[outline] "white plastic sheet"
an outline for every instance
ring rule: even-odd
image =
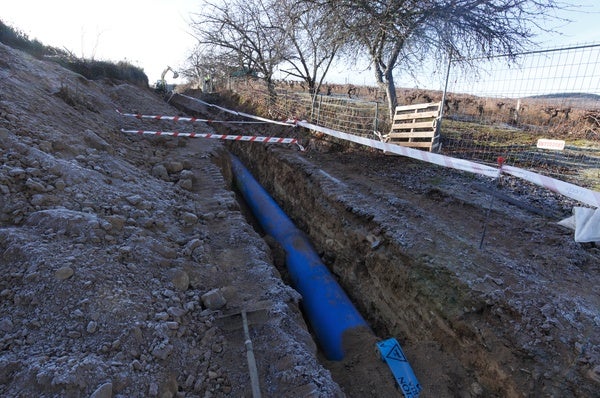
[[[559,222],[558,224],[575,230],[574,240],[577,242],[600,242],[600,209],[596,209],[580,207],[573,207],[573,216],[572,216]]]

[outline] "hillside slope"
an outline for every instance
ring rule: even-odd
[[[51,62],[41,61],[0,44],[0,271],[0,395],[4,397],[88,397],[172,397],[244,396],[251,393],[240,312],[246,309],[265,396],[334,396],[343,394],[316,360],[316,348],[297,309],[298,294],[284,284],[271,264],[270,250],[244,219],[219,165],[227,160],[220,142],[124,136],[120,127],[143,128],[147,123],[125,120],[114,110],[171,114],[177,112],[150,91],[112,80],[90,81]],[[156,122],[150,128],[173,128]]]

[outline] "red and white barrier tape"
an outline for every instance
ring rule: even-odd
[[[139,119],[166,120],[178,122],[178,121],[196,123],[194,122],[217,123],[244,124],[260,124],[269,123],[266,121],[227,121],[223,120],[201,119],[193,117],[168,116],[164,115],[148,115],[136,113],[125,113],[117,109],[116,111],[121,115],[127,117],[133,117]]]
[[[121,132],[126,133],[141,135],[168,136],[178,137],[201,138],[228,140],[251,142],[273,143],[284,144],[296,144],[301,150],[305,149],[299,144],[297,139],[292,138],[257,136],[229,135],[205,133],[197,133],[193,132],[187,133],[180,132],[135,130],[129,130],[121,129]]]
[[[383,142],[342,132],[301,121],[289,121],[285,123],[271,120],[231,110],[214,105],[189,96],[183,96],[191,100],[199,102],[207,106],[211,106],[232,114],[277,124],[289,125],[293,124],[341,139],[357,143],[384,151],[442,166],[496,178],[503,172],[507,173],[578,201],[600,209],[600,192],[592,190],[512,166],[502,165],[499,169],[474,162],[388,143]]]
[[[470,172],[496,178],[502,172],[513,175],[550,190],[594,207],[600,208],[600,192],[595,191],[562,181],[512,166],[502,165],[500,169],[495,168],[474,162],[423,151],[353,135],[341,132],[315,125],[303,121],[296,123],[300,126],[338,138],[354,142],[396,154],[436,164],[442,166]]]
[[[600,192],[581,187],[573,184],[552,178],[512,166],[503,166],[502,171],[543,187],[554,192],[561,194],[570,198],[597,208],[600,208]]]

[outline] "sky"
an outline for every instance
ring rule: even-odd
[[[48,45],[69,50],[77,56],[117,62],[125,60],[144,69],[152,85],[159,77],[168,65],[176,70],[183,67],[196,42],[189,25],[194,13],[201,11],[203,0],[105,0],[101,1],[73,0],[0,0],[0,18],[5,23]],[[578,11],[566,12],[559,15],[574,22],[565,25],[559,24],[553,27],[563,35],[543,36],[539,38],[544,48],[574,44],[600,42],[600,0],[563,0],[579,4]],[[337,83],[374,84],[373,71],[358,67],[350,69],[343,66],[336,66],[328,75],[327,81]],[[181,79],[174,80],[170,71],[166,77],[168,82],[181,83]]]

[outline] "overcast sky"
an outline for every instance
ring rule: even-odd
[[[2,0],[0,18],[6,23],[49,45],[67,49],[79,56],[101,60],[119,61],[126,60],[144,69],[152,85],[168,65],[176,69],[184,65],[186,57],[194,47],[195,40],[190,33],[189,23],[192,13],[199,12],[203,4],[203,0],[105,0],[101,1],[69,0]],[[582,12],[569,12],[561,15],[575,22],[559,28],[565,36],[543,37],[543,47],[553,47],[561,45],[600,42],[600,0],[578,0]],[[372,71],[350,71],[339,66],[333,70],[328,80],[342,83],[351,78],[355,84],[373,84]],[[171,81],[172,75],[168,74],[167,80]]]

